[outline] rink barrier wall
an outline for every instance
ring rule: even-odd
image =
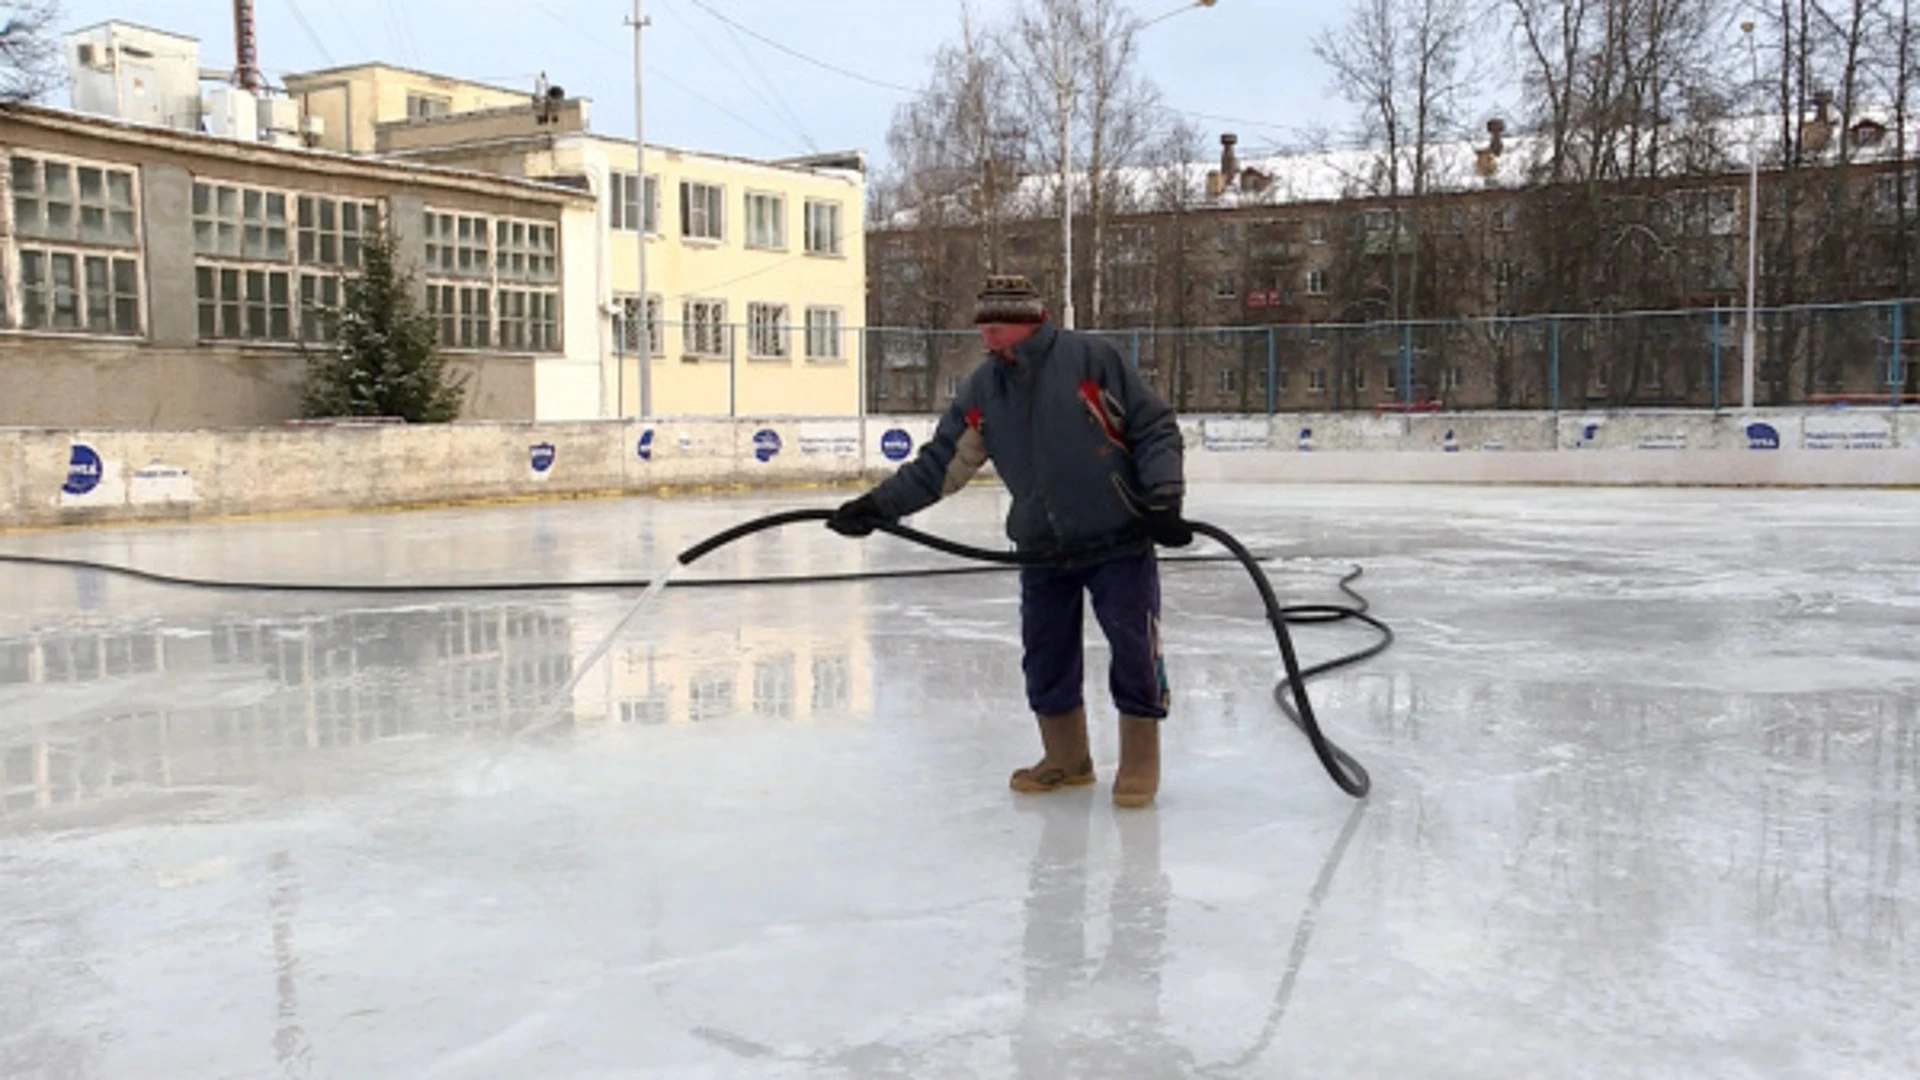
[[[870,417],[859,419],[725,419],[430,425],[336,424],[236,430],[177,431],[0,429],[0,525],[19,527],[342,511],[650,493],[857,484],[884,476],[912,456],[933,431],[934,417]],[[1920,487],[1920,409],[1769,410],[1746,417],[1689,412],[1367,415],[1191,416],[1182,418],[1191,482]]]

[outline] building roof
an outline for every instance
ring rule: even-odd
[[[47,129],[92,136],[210,156],[234,158],[403,183],[427,183],[490,195],[562,203],[590,199],[571,185],[315,149],[280,147],[59,109],[19,103],[0,103],[0,118]]]
[[[1161,166],[1134,166],[1117,170],[1123,202],[1137,208],[1152,208],[1155,194],[1174,179],[1188,192],[1187,209],[1224,210],[1313,205],[1345,201],[1388,200],[1385,181],[1379,171],[1382,154],[1375,148],[1346,147],[1238,157],[1240,170],[1256,169],[1270,180],[1264,192],[1250,192],[1231,188],[1214,197],[1207,194],[1207,178],[1221,167],[1219,158]],[[1532,186],[1534,173],[1550,151],[1549,141],[1537,133],[1508,134],[1492,175],[1484,178],[1475,171],[1481,142],[1462,139],[1430,145],[1432,192],[1444,194],[1513,191]],[[1659,133],[1670,142],[1677,133],[1709,139],[1721,148],[1731,167],[1693,175],[1674,174],[1673,180],[1718,181],[1746,168],[1748,142],[1755,129],[1768,132],[1759,152],[1777,157],[1780,116],[1734,117],[1709,125],[1677,126]],[[1026,177],[1012,195],[1014,218],[1057,216],[1058,176],[1051,173]],[[1896,142],[1889,137],[1878,147],[1858,147],[1852,161],[1857,165],[1892,161]],[[885,229],[912,229],[917,218],[910,209],[889,216]],[[1920,118],[1916,118],[1906,145],[1920,149]],[[955,224],[968,220],[963,208],[954,207]],[[1083,173],[1074,179],[1077,186],[1087,181]]]
[[[197,37],[173,31],[161,29],[124,19],[115,18],[94,23],[71,30],[62,35],[63,39],[70,39],[97,30],[113,27],[119,27],[141,31],[141,32],[193,43],[197,46],[200,42]]]
[[[291,86],[297,82],[313,82],[339,78],[350,73],[377,70],[389,71],[445,83],[453,83],[505,95],[519,95],[531,98],[533,91],[529,88],[517,89],[441,73],[436,73],[381,61],[369,61],[360,63],[336,66],[309,71],[286,73],[281,80],[284,85]]]

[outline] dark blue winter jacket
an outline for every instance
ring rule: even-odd
[[[1146,505],[1184,494],[1183,441],[1173,410],[1154,394],[1115,347],[1100,339],[1057,329],[1050,321],[1013,350],[1013,361],[993,354],[970,374],[919,455],[873,491],[881,510],[894,519],[912,514],[965,486],[989,458],[1013,500],[1005,526],[1018,550],[1074,558],[1138,551],[1149,544],[1142,523]]]

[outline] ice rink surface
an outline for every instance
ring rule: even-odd
[[[1006,773],[1038,755],[1021,688],[1013,576],[666,592],[565,701],[550,700],[637,596],[636,590],[391,597],[189,592],[74,570],[0,570],[0,1077],[937,1077],[1902,1078],[1920,1075],[1920,803],[1920,496],[1914,493],[1225,487],[1198,492],[1189,509],[1266,553],[1283,602],[1331,602],[1347,569],[1401,639],[1385,656],[1312,685],[1327,730],[1373,771],[1374,796],[1359,804],[1339,793],[1267,696],[1279,665],[1252,588],[1234,567],[1168,567],[1165,585],[1173,703],[1158,808],[1117,812],[1108,800],[1116,743],[1096,630],[1088,640],[1098,788],[1036,799],[1007,791]],[[101,559],[179,573],[300,581],[489,582],[649,575],[685,545],[748,517],[846,497],[819,491],[774,497],[644,500],[0,536],[0,550]],[[688,578],[954,564],[884,536],[854,543],[812,525],[746,541],[689,570]],[[977,488],[914,522],[957,539],[998,544],[1000,495]],[[1366,644],[1361,628],[1304,629],[1298,639],[1309,662]]]

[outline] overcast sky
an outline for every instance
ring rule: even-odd
[[[959,0],[644,0],[648,18],[645,86],[648,142],[758,157],[790,156],[817,150],[861,149],[881,161],[890,116],[904,95],[810,65],[726,25],[700,4],[787,47],[880,83],[923,86],[929,57],[959,27]],[[375,59],[528,89],[541,71],[572,95],[590,97],[594,130],[630,136],[633,113],[631,3],[577,0],[256,0],[261,65],[276,82],[284,73]],[[1344,135],[1348,109],[1327,92],[1328,76],[1309,48],[1314,32],[1342,15],[1343,5],[1323,0],[1218,0],[1217,7],[1186,11],[1145,31],[1144,62],[1170,106],[1196,115],[1211,144],[1222,130],[1236,130],[1246,151],[1296,143],[1315,128]],[[70,29],[117,17],[200,38],[203,67],[229,69],[234,61],[230,5],[214,0],[65,0],[63,26]],[[1148,18],[1187,6],[1187,0],[1135,0],[1135,11]],[[1014,7],[1015,0],[974,0],[976,15],[995,20]]]

